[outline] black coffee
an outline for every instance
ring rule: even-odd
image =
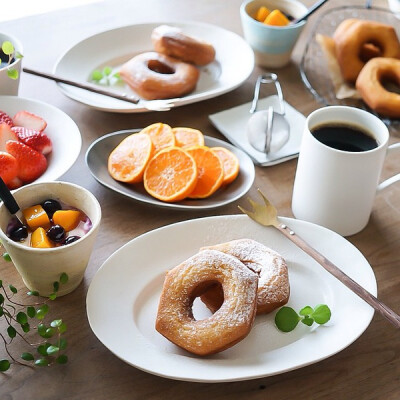
[[[353,152],[361,152],[370,150],[375,148],[379,145],[370,133],[357,126],[341,124],[331,124],[320,125],[313,128],[311,132],[316,139],[322,143],[332,148],[344,151]]]

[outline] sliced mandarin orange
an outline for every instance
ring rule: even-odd
[[[220,158],[223,165],[224,177],[222,185],[225,185],[231,183],[238,176],[239,172],[239,161],[236,155],[229,150],[223,147],[214,147],[210,149]]]
[[[108,159],[108,170],[110,174],[115,180],[127,183],[136,183],[142,181],[145,168],[153,153],[154,147],[150,136],[144,133],[134,133],[123,140],[111,153]]]
[[[198,171],[198,178],[197,183],[193,191],[189,194],[188,198],[205,198],[211,196],[222,184],[224,176],[223,165],[218,156],[209,148],[205,146],[195,146],[185,149],[194,159],[196,163]]]
[[[197,168],[195,160],[185,151],[179,147],[174,146],[162,150],[153,157],[148,164],[144,173],[144,186],[146,191],[152,196],[160,200],[167,202],[173,202],[182,200],[190,194],[196,186],[197,180]]]
[[[148,126],[140,131],[140,133],[144,133],[149,135],[154,146],[154,151],[156,153],[165,148],[170,147],[175,145],[175,137],[170,126],[166,124],[162,123],[155,123]]]
[[[176,140],[176,146],[184,148],[199,145],[204,146],[204,136],[201,131],[192,128],[182,127],[177,127],[172,129],[174,135]]]

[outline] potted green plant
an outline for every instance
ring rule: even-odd
[[[8,34],[0,33],[0,95],[18,95],[19,77],[21,68],[22,52],[22,46],[18,39]]]

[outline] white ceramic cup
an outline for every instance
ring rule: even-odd
[[[9,65],[0,68],[0,95],[10,95],[17,96],[18,94],[20,78],[22,58],[15,58],[14,62]],[[0,33],[0,47],[4,41],[10,41],[13,45],[16,52],[23,54],[23,50],[22,45],[18,39],[8,34]],[[9,68],[15,68],[18,72],[18,79],[13,79],[8,76],[7,72]],[[4,62],[5,60],[1,60]]]
[[[6,250],[28,289],[37,291],[43,296],[47,296],[53,292],[53,282],[58,281],[62,273],[66,272],[69,278],[67,283],[61,285],[57,295],[61,296],[72,292],[81,282],[90,257],[101,220],[101,207],[93,194],[84,188],[71,183],[55,181],[26,185],[12,193],[21,209],[40,203],[49,198],[59,200],[68,205],[80,209],[89,217],[92,223],[92,228],[79,240],[68,245],[47,249],[33,248],[11,240],[6,234],[6,229],[11,217],[4,204],[0,202],[0,238]]]
[[[293,49],[306,23],[305,21],[296,24],[279,27],[277,26],[269,26],[254,19],[255,14],[261,6],[266,6],[270,11],[277,9],[290,15],[294,18],[301,18],[307,11],[307,7],[299,1],[295,0],[247,0],[241,5],[240,12],[241,20],[245,39],[251,46],[255,54],[255,58],[256,62],[259,66],[280,68],[288,64],[290,60]]]
[[[316,110],[308,116],[303,135],[295,178],[292,201],[292,211],[296,218],[322,225],[344,236],[352,235],[360,231],[367,225],[372,209],[376,193],[395,182],[400,181],[400,173],[378,185],[386,153],[400,150],[400,142],[388,147],[389,133],[387,127],[380,119],[368,112],[355,108],[343,106],[331,106]],[[324,144],[315,138],[311,132],[316,126],[339,124],[357,126],[373,135],[379,145],[371,150],[360,152],[350,152],[335,149]]]

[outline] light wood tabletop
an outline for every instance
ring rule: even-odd
[[[195,383],[165,379],[142,371],[123,362],[108,350],[96,337],[90,329],[86,313],[86,292],[96,272],[107,258],[128,241],[144,233],[163,226],[186,220],[213,215],[239,214],[238,205],[243,203],[244,199],[211,211],[182,211],[157,208],[134,201],[101,186],[91,175],[85,163],[85,152],[93,141],[105,134],[123,129],[140,128],[161,121],[173,126],[190,126],[201,130],[204,134],[223,140],[227,140],[211,125],[208,115],[251,101],[257,76],[266,70],[256,67],[250,77],[238,88],[221,96],[161,113],[121,114],[98,111],[65,97],[54,82],[22,73],[19,95],[50,103],[71,116],[80,128],[83,142],[82,150],[76,163],[60,180],[76,183],[90,190],[100,202],[103,214],[101,227],[89,265],[82,283],[74,292],[51,303],[51,311],[67,323],[68,363],[44,368],[30,368],[13,365],[10,370],[0,375],[0,399],[81,399],[217,399],[359,399],[366,400],[379,399],[400,399],[400,333],[380,315],[375,314],[369,327],[355,342],[340,352],[318,363],[278,375],[245,381],[225,383]],[[17,36],[24,45],[24,66],[52,73],[56,60],[70,47],[84,38],[119,26],[162,21],[198,21],[211,23],[243,36],[239,13],[241,0],[159,0],[133,1],[116,0],[97,3],[3,23],[0,30]],[[396,311],[400,311],[400,185],[393,185],[377,196],[368,226],[361,232],[346,239],[358,248],[372,266],[378,285],[378,298]],[[299,64],[312,27],[318,17],[329,5],[325,5],[310,19],[297,44],[290,65],[277,71],[286,101],[305,115],[322,106],[313,97],[302,82],[299,71]],[[297,160],[292,160],[270,167],[256,167],[255,182],[248,194],[257,197],[257,187],[266,193],[282,215],[292,217],[291,199]],[[12,264],[0,259],[0,278],[22,290],[24,286]],[[385,162],[382,179],[395,174],[399,168],[398,158],[391,156]],[[391,142],[399,142],[399,131],[391,131]],[[335,0],[335,6],[347,3]],[[375,2],[386,7],[386,1]],[[314,1],[304,0],[309,7]],[[0,349],[0,359],[5,356]]]

